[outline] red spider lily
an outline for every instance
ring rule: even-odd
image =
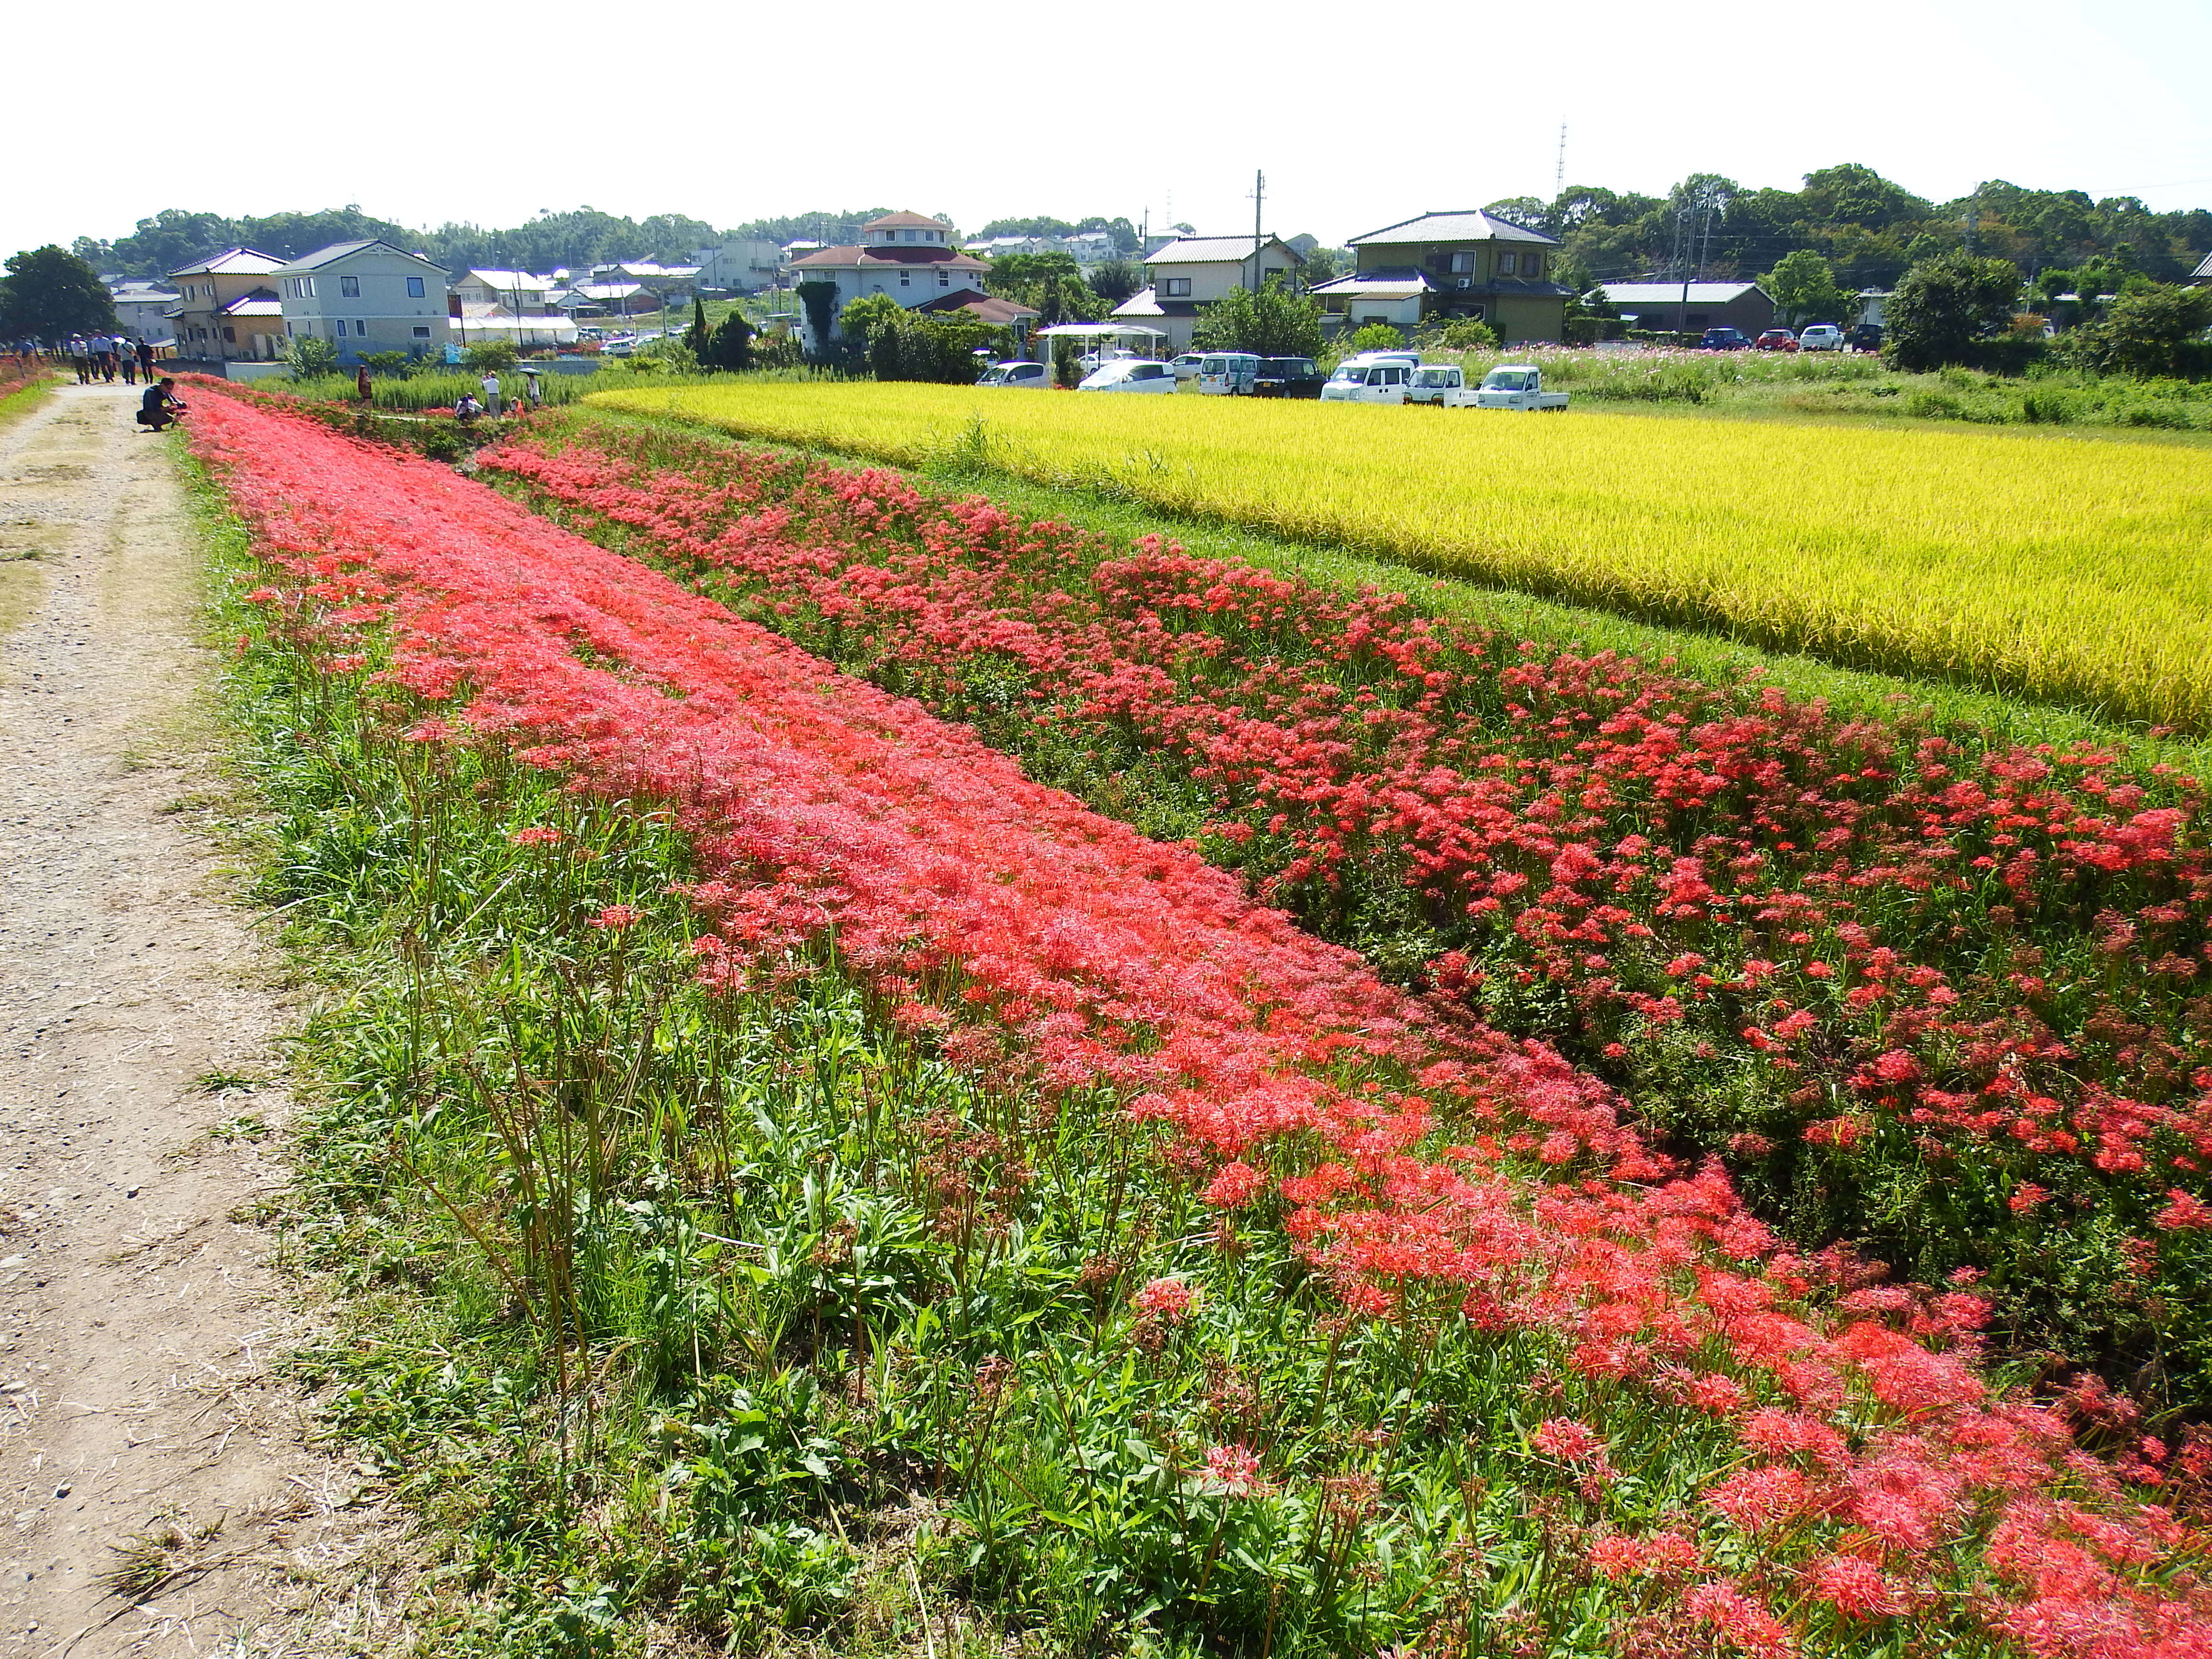
[[[1717,1164],[1687,1170],[1627,1127],[1608,1089],[1540,1045],[1508,1042],[1447,1000],[1406,997],[1182,849],[1151,842],[1038,784],[970,736],[860,683],[636,563],[560,531],[458,475],[215,397],[191,431],[288,582],[267,605],[275,629],[312,658],[383,646],[387,686],[434,707],[455,740],[504,748],[602,798],[663,805],[696,849],[702,979],[731,988],[832,948],[895,1022],[952,1054],[1011,1054],[1042,1091],[1115,1088],[1167,1134],[1173,1167],[1255,1203],[1265,1179],[1284,1197],[1283,1226],[1354,1317],[1455,1310],[1545,1334],[1626,1401],[1692,1401],[1732,1421],[1749,1452],[1777,1461],[1714,1485],[1707,1505],[1749,1526],[1849,1524],[1914,1593],[1945,1589],[1985,1506],[2007,1506],[1990,1565],[2016,1593],[1987,1616],[2028,1644],[2073,1641],[2070,1608],[2087,1585],[2143,1641],[2205,1628],[2186,1591],[2158,1587],[2142,1570],[2184,1541],[2171,1516],[2138,1504],[2106,1466],[2071,1451],[2054,1416],[1992,1395],[1957,1346],[1978,1315],[1923,1292],[1821,1311],[1810,1295],[1850,1268],[1790,1251],[1750,1215]],[[1714,1579],[1688,1592],[1687,1609],[1745,1651],[1782,1651],[1788,1632],[1743,1587]],[[1595,1503],[1611,1453],[1598,1427],[1555,1417],[1530,1442],[1580,1472]],[[1718,866],[1663,856],[1660,889],[1674,910],[1723,908]],[[1158,1279],[1131,1299],[1154,1329],[1193,1317],[1193,1287]],[[1193,604],[1279,607],[1297,593],[1261,580],[1208,586]],[[1911,983],[1866,936],[1844,938],[1846,960],[1871,983]],[[1369,630],[1356,650],[1402,665],[1420,654]],[[1582,879],[1580,861],[1553,846],[1553,884]],[[2116,1097],[2103,1109],[2119,1136],[2129,1112]]]

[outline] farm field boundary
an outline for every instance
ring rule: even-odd
[[[671,1611],[707,1646],[744,1637],[730,1599],[757,1589],[770,1613],[843,1650],[869,1561],[914,1538],[913,1604],[1003,1607],[1066,1651],[1375,1653],[1413,1638],[1567,1655],[1717,1642],[1750,1651],[2088,1654],[2196,1631],[2203,1618],[2175,1572],[2196,1551],[2094,1461],[2069,1462],[2057,1417],[1993,1393],[1970,1362],[1975,1297],[1862,1298],[1750,1223],[1717,1176],[1669,1170],[1566,1067],[1393,994],[1175,849],[1083,812],[962,734],[440,469],[232,404],[193,429],[258,531],[266,568],[240,662],[277,686],[272,729],[299,789],[289,878],[351,906],[411,978],[344,1079],[368,1196],[436,1189],[477,1255],[355,1251],[404,1283],[477,1282],[476,1329],[536,1358],[495,1374],[454,1345],[410,1358],[406,1395],[357,1375],[348,1405],[459,1413],[393,1447],[425,1480],[495,1436],[533,1452],[491,1463],[473,1560],[568,1650],[591,1651],[640,1611]],[[833,1029],[843,983],[889,1039],[887,1079]]]
[[[596,394],[586,402],[916,465],[958,459],[1045,483],[1091,488],[1183,515],[1247,526],[1301,542],[1340,545],[1421,568],[1698,627],[1841,664],[2087,708],[2113,719],[2203,730],[2212,720],[2212,580],[2197,555],[2212,528],[2212,474],[2195,449],[2029,433],[1902,432],[1775,423],[1688,423],[1605,412],[1519,422],[1473,414],[1190,398],[988,398],[965,387],[747,384]]]
[[[1803,701],[1820,699],[1839,712],[1887,720],[1911,711],[1942,728],[1966,727],[2019,744],[2087,744],[2123,753],[2141,770],[2161,765],[2212,779],[2212,745],[2181,734],[2152,737],[2140,726],[2112,722],[2082,711],[1950,682],[1842,666],[1814,656],[1761,648],[1721,629],[1691,629],[1430,571],[1338,546],[1297,541],[1213,518],[1195,518],[1093,489],[1043,483],[942,454],[908,473],[918,485],[953,497],[978,493],[1027,518],[1064,521],[1131,545],[1147,537],[1166,538],[1196,556],[1252,564],[1349,595],[1368,591],[1402,594],[1423,615],[1502,631],[1547,647],[1635,657],[1724,688],[1756,681]],[[879,465],[881,458],[824,445],[744,437],[694,421],[587,407],[565,412],[573,418],[678,431],[716,431],[726,439],[844,466]]]

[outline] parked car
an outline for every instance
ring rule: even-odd
[[[1407,402],[1447,406],[1449,392],[1464,390],[1465,385],[1463,372],[1459,365],[1421,365],[1413,369],[1407,390]]]
[[[1863,323],[1853,327],[1848,337],[1851,351],[1865,353],[1878,352],[1881,347],[1883,337],[1883,328],[1880,325]]]
[[[1729,350],[1749,349],[1753,343],[1741,331],[1733,326],[1723,326],[1705,329],[1697,349],[1713,350]]]
[[[1188,352],[1180,355],[1171,360],[1170,366],[1178,382],[1194,379],[1199,374],[1205,353]]]
[[[1375,404],[1401,404],[1407,401],[1409,382],[1416,368],[1401,361],[1384,362],[1363,362],[1354,359],[1340,365],[1319,393],[1322,400]]]
[[[1208,353],[1203,356],[1198,378],[1198,392],[1209,395],[1252,395],[1261,359],[1253,353]]]
[[[1086,352],[1077,361],[1082,375],[1087,376],[1109,362],[1137,360],[1140,354],[1128,348],[1113,348]]]
[[[1103,364],[1079,382],[1078,391],[1146,393],[1173,393],[1178,386],[1170,365],[1146,359],[1115,360]]]
[[[986,370],[975,384],[980,387],[1049,389],[1052,384],[1051,372],[1044,363],[1022,361],[1011,361],[994,364]]]
[[[1313,359],[1303,357],[1261,357],[1255,377],[1253,389],[1255,396],[1310,399],[1318,398],[1327,380]]]
[[[1569,393],[1545,391],[1540,368],[1534,365],[1499,365],[1488,372],[1473,400],[1475,407],[1516,410],[1523,412],[1562,411],[1569,405]]]
[[[1339,367],[1367,366],[1377,364],[1401,364],[1410,368],[1419,368],[1423,359],[1418,350],[1407,349],[1367,351],[1353,355],[1344,359]]]
[[[1845,343],[1844,333],[1838,325],[1827,324],[1815,324],[1807,326],[1798,336],[1798,347],[1804,351],[1842,351]]]
[[[1755,349],[1791,351],[1799,350],[1799,343],[1796,335],[1789,328],[1775,327],[1762,331],[1753,343]]]

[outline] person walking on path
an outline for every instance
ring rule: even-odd
[[[141,376],[150,385],[153,380],[154,354],[150,342],[142,339],[137,343],[136,353]]]
[[[117,339],[117,361],[125,382],[128,386],[136,386],[137,375],[137,359],[135,343],[125,337],[118,336]]]
[[[70,358],[79,385],[89,385],[91,379],[92,357],[90,343],[82,335],[72,335],[64,343],[64,350]]]
[[[94,336],[91,343],[94,371],[102,383],[112,383],[115,374],[114,340],[110,336]]]
[[[539,373],[536,368],[526,368],[523,371],[525,381],[525,398],[529,409],[534,410],[543,406],[543,389]]]
[[[495,370],[488,369],[481,380],[484,407],[494,419],[501,418],[504,411],[504,403],[501,381]]]

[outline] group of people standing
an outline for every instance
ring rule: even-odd
[[[119,374],[126,385],[135,385],[142,375],[151,383],[154,358],[151,346],[144,341],[133,341],[121,334],[92,336],[71,335],[63,346],[71,362],[78,384],[112,383]]]

